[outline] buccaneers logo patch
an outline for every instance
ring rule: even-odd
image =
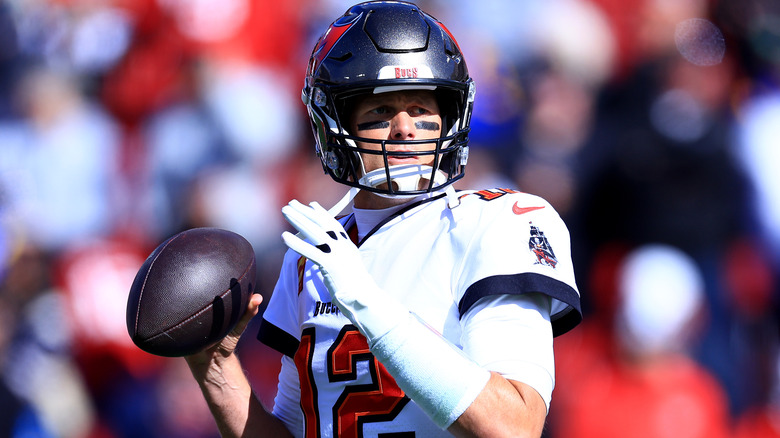
[[[529,250],[534,254],[537,259],[536,264],[541,264],[555,268],[558,262],[553,251],[553,250],[543,232],[536,226],[534,226],[532,222],[529,222],[530,226]]]

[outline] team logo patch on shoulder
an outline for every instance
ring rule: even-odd
[[[530,228],[529,250],[534,254],[537,260],[534,264],[541,264],[555,268],[558,262],[553,250],[543,231],[541,231],[538,226],[534,226],[532,222],[529,222]]]

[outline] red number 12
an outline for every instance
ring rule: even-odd
[[[376,360],[369,350],[365,337],[352,325],[347,325],[341,331],[327,353],[328,377],[330,382],[344,382],[357,380],[356,364],[361,361],[367,361],[371,379],[371,383],[348,385],[344,390],[332,408],[334,421],[334,437],[357,438],[362,436],[362,424],[372,422],[391,421],[401,410],[409,400],[383,365]],[[298,370],[301,389],[301,403],[305,420],[306,438],[317,438],[320,434],[320,421],[317,403],[317,390],[312,369],[312,363],[315,344],[315,327],[309,327],[303,331],[300,344],[294,358]]]

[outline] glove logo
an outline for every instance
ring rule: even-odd
[[[538,226],[534,226],[532,222],[529,222],[530,226],[529,250],[536,256],[537,260],[534,264],[539,264],[555,268],[558,262],[551,246],[543,231],[541,231]]]

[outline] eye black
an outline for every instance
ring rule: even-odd
[[[373,121],[367,122],[357,124],[357,129],[360,131],[366,130],[385,129],[391,125],[388,121]]]

